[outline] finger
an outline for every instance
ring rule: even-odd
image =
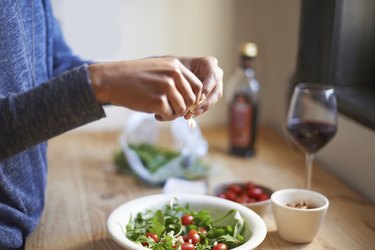
[[[182,69],[181,71],[183,75],[189,84],[192,90],[195,95],[195,100],[191,105],[194,103],[195,103],[200,100],[200,97],[202,92],[203,84],[199,78],[196,75],[183,65],[182,64]]]
[[[195,111],[200,108],[200,107],[206,100],[207,99],[205,95],[203,94],[202,94],[200,99],[199,102],[197,102],[189,108],[187,112],[185,113],[184,117],[187,119],[193,118],[195,114]]]
[[[187,108],[183,96],[176,90],[171,93],[168,95],[168,99],[170,104],[173,111],[172,117],[171,115],[170,118],[173,119],[174,119],[181,116],[186,112]]]
[[[221,84],[217,84],[214,88],[209,94],[206,100],[194,110],[194,117],[198,117],[199,116],[205,112],[217,103],[222,96],[223,92],[222,91],[222,86]]]
[[[177,88],[176,84],[177,85],[179,85],[182,83],[177,83],[174,78],[168,78],[164,81],[168,84],[166,84],[165,95],[163,95],[167,98],[166,102],[164,102],[168,104],[168,108],[166,110],[167,112],[163,115],[162,116],[163,118],[171,120],[176,118],[182,115],[186,112],[187,108],[187,106],[185,102],[184,97]],[[181,81],[181,79],[177,80],[177,81]]]
[[[156,120],[161,121],[169,121],[169,120],[158,114],[155,114],[154,116]]]
[[[155,118],[160,121],[169,121],[173,119],[175,113],[169,101],[167,94],[163,94],[163,95],[157,97],[158,101],[156,102],[154,102],[154,106],[158,108],[156,109],[155,113]]]
[[[188,77],[184,77],[188,75],[187,70],[182,64],[181,67],[182,65],[181,71],[176,71],[175,76],[174,74],[173,78],[175,82],[175,85],[177,89],[180,93],[187,108],[191,106],[196,102],[197,98],[196,93],[195,95],[194,89],[197,84],[201,86],[202,86],[202,83],[198,80],[200,79],[193,79]]]
[[[182,85],[178,84],[178,88],[184,97],[185,103],[187,107],[187,109],[184,113],[183,115],[189,117],[189,118],[193,116],[192,111],[193,110],[201,103],[202,99],[202,91],[203,83],[199,80],[197,76],[195,75],[188,69],[183,65],[182,66],[181,73],[183,74],[183,78],[181,80]],[[185,85],[187,84],[188,86]]]
[[[216,65],[215,68],[215,69],[203,82],[203,86],[202,93],[206,95],[208,97],[211,92],[212,92],[215,87],[216,89],[218,84],[222,92],[223,86],[223,81],[222,83],[223,75],[223,70]]]

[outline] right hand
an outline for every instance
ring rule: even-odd
[[[186,114],[190,107],[197,102],[201,98],[202,88],[202,82],[187,68],[177,59],[172,57],[161,57],[159,58],[151,58],[129,61],[124,61],[108,63],[99,63],[90,65],[89,70],[93,88],[96,98],[99,103],[109,103],[126,107],[138,111],[149,113],[154,113],[157,120],[163,121],[167,121],[175,119]]]

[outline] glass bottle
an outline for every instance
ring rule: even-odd
[[[257,131],[258,107],[259,91],[260,87],[255,75],[254,66],[257,53],[257,46],[253,43],[243,43],[240,47],[240,61],[238,69],[235,72],[230,78],[227,85],[229,90],[227,91],[229,107],[229,133],[230,153],[236,155],[250,157],[254,155],[255,151],[254,147],[256,139]]]

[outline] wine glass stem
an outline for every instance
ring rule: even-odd
[[[311,189],[311,185],[312,173],[313,162],[314,154],[310,153],[307,153],[306,156],[306,165],[305,182],[305,188],[307,189]]]

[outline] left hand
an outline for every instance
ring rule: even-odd
[[[203,85],[201,97],[197,101],[197,105],[202,99],[203,94],[206,98],[204,102],[196,107],[193,112],[187,112],[184,116],[186,120],[192,117],[196,117],[202,114],[212,107],[223,95],[223,70],[218,66],[218,62],[216,58],[211,56],[207,56],[205,57],[189,57],[179,58],[180,61],[194,74],[202,81]]]

